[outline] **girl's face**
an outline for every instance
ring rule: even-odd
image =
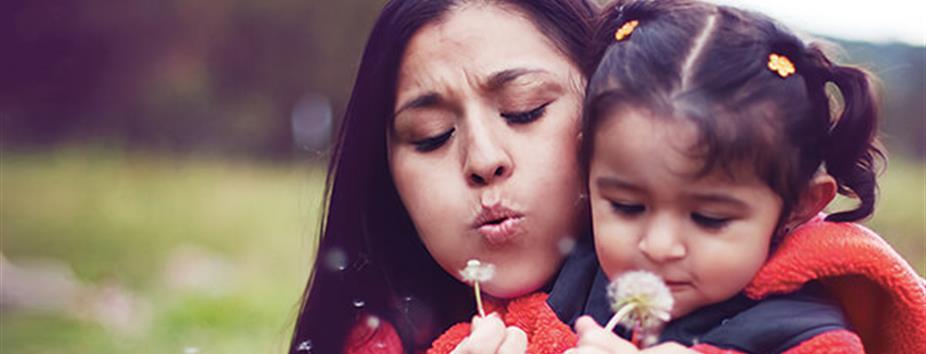
[[[745,287],[767,258],[770,243],[782,206],[782,200],[775,192],[750,172],[735,173],[735,180],[723,171],[716,171],[701,177],[702,160],[695,158],[697,133],[695,126],[687,121],[653,117],[646,111],[626,110],[607,117],[595,134],[594,152],[590,164],[589,186],[596,251],[603,269],[612,280],[625,271],[641,269],[655,273],[665,280],[675,299],[672,317],[677,318],[703,306],[723,301],[735,295]]]
[[[583,81],[580,71],[523,15],[510,9],[485,4],[460,7],[436,23],[424,27],[415,34],[407,47],[399,73],[393,125],[387,131],[390,167],[399,194],[431,256],[455,278],[470,258],[494,264],[497,272],[491,281],[481,284],[486,292],[497,297],[512,297],[538,289],[555,275],[565,254],[561,247],[575,239],[582,211],[580,178],[577,164],[578,130]]]

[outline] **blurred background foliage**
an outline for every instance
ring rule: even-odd
[[[8,0],[0,3],[0,179],[0,251],[3,257],[3,298],[0,302],[0,353],[271,353],[285,350],[315,242],[327,150],[349,95],[364,41],[383,1],[325,1],[303,0],[103,1]],[[892,159],[884,179],[876,216],[869,222],[923,275],[926,271],[926,50],[923,45],[857,42],[832,39],[845,50],[845,60],[868,68],[881,79],[884,139]],[[29,285],[47,290],[37,295],[24,292]]]

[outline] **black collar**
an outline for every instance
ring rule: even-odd
[[[572,327],[576,320],[583,315],[589,315],[602,325],[612,316],[606,291],[608,280],[601,269],[590,241],[580,241],[566,259],[550,291],[547,301],[560,320]]]

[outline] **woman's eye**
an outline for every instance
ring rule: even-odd
[[[626,215],[637,215],[645,211],[645,206],[641,204],[633,204],[629,203],[617,202],[612,201],[610,203],[615,212]]]
[[[420,152],[427,152],[435,150],[443,145],[452,135],[455,129],[451,129],[439,135],[419,140],[412,142],[416,150]]]
[[[502,112],[500,115],[504,118],[511,124],[523,124],[532,122],[543,116],[545,109],[552,101],[543,104],[534,109],[524,112]]]
[[[694,222],[703,227],[710,229],[720,229],[728,225],[732,219],[730,218],[719,217],[707,216],[703,214],[696,213],[692,213],[691,217]]]

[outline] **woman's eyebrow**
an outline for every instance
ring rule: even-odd
[[[437,92],[431,91],[417,96],[401,105],[396,111],[393,116],[397,116],[403,111],[408,109],[412,109],[432,107],[439,105],[443,99]]]
[[[488,92],[496,91],[502,88],[507,84],[525,75],[532,74],[540,74],[545,75],[550,73],[542,69],[515,68],[513,69],[508,69],[497,72],[489,76],[484,85],[484,89]]]
[[[491,74],[483,86],[487,92],[491,92],[499,90],[505,87],[508,83],[526,75],[549,75],[548,71],[541,69],[516,68],[512,69],[507,69]],[[415,97],[400,105],[393,115],[393,117],[397,116],[404,111],[409,109],[428,108],[438,106],[443,102],[443,97],[435,91],[429,91]]]

